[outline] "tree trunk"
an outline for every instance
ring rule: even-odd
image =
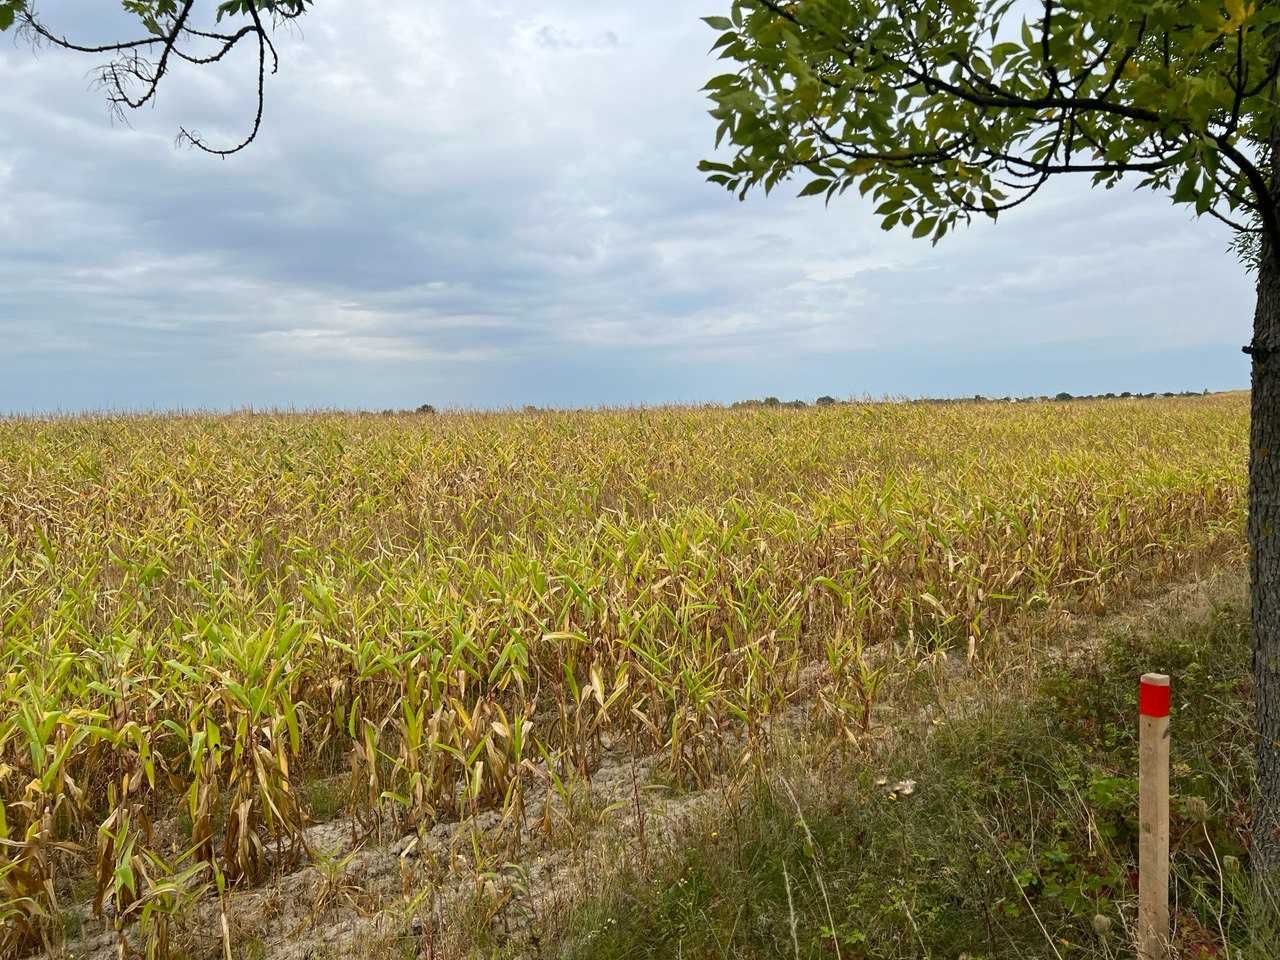
[[[1280,265],[1269,244],[1264,243],[1259,268],[1253,335],[1248,537],[1250,550],[1252,650],[1258,736],[1256,772],[1260,798],[1253,822],[1252,857],[1256,877],[1280,878]]]

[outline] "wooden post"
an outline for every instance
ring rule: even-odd
[[[1137,953],[1139,960],[1168,960],[1170,939],[1169,894],[1169,745],[1170,680],[1168,675],[1149,673],[1141,677],[1139,703],[1140,712],[1139,777],[1139,901]]]

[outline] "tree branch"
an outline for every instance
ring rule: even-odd
[[[183,0],[175,15],[163,21],[164,29],[159,35],[105,44],[88,44],[77,42],[48,28],[30,7],[22,11],[22,26],[34,40],[77,53],[118,55],[116,59],[99,68],[98,80],[107,91],[107,99],[114,115],[123,120],[127,110],[136,110],[155,100],[161,83],[170,71],[171,58],[198,66],[220,63],[248,36],[257,36],[256,110],[253,123],[247,137],[230,148],[216,148],[186,127],[179,127],[179,141],[216,156],[228,156],[242,150],[255,140],[261,129],[265,100],[266,61],[270,54],[272,74],[278,70],[279,58],[259,8],[264,0],[254,0],[243,9],[251,21],[233,32],[199,29],[188,25],[196,0]],[[267,4],[275,23],[296,18],[305,12],[308,0],[290,0],[282,6]],[[212,41],[215,45],[211,52],[200,52],[183,48],[183,40]],[[159,55],[154,64],[142,54],[158,47]],[[130,93],[136,83],[143,85],[140,94]]]
[[[273,57],[273,73],[278,62],[273,45],[271,46],[256,8],[250,6],[250,11],[258,41],[257,105],[253,125],[247,136],[238,144],[229,148],[213,148],[203,141],[197,133],[181,128],[178,141],[185,141],[198,149],[215,156],[226,157],[239,152],[249,146],[256,138],[261,128],[265,102],[265,66],[268,47]]]

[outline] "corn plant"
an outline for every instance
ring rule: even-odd
[[[1242,555],[1248,408],[1244,395],[1070,404],[847,404],[803,411],[696,409],[415,417],[261,414],[0,419],[0,954],[56,947],[60,898],[94,858],[101,902],[112,905],[123,943],[163,943],[190,890],[262,883],[307,853],[302,784],[349,768],[353,842],[389,824],[407,832],[492,810],[517,845],[535,778],[549,791],[538,827],[555,835],[583,804],[591,776],[608,753],[652,754],[667,777],[703,786],[761,756],[777,717],[803,701],[848,742],[863,736],[885,691],[920,662],[956,650],[978,656],[1013,623],[1042,608],[1102,609],[1194,565]],[[149,825],[179,818],[190,836],[163,840]]]

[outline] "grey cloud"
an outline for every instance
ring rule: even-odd
[[[67,403],[141,405],[288,403],[394,404],[397,390],[454,403],[597,402],[727,399],[746,393],[856,392],[854,380],[884,382],[887,392],[926,390],[1008,392],[1025,373],[989,361],[1046,345],[1043,375],[1088,379],[1088,357],[1132,357],[1134,368],[1164,362],[1169,377],[1181,376],[1197,348],[1210,357],[1244,337],[1252,285],[1225,251],[1225,234],[1150,195],[1065,182],[994,226],[981,222],[933,247],[880,231],[867,205],[852,199],[829,208],[779,192],[741,204],[703,182],[695,163],[710,151],[712,132],[698,87],[714,71],[702,6],[683,0],[655,14],[640,4],[547,2],[461,5],[325,0],[299,31],[280,36],[282,71],[269,85],[266,130],[250,151],[226,163],[171,146],[179,122],[233,140],[247,122],[253,88],[248,61],[176,73],[157,106],[124,128],[107,123],[100,96],[85,89],[90,60],[0,47],[0,287],[0,409]],[[113,19],[79,20],[102,4],[79,0],[63,8],[85,33],[109,35]],[[1224,359],[1215,369],[1224,386],[1236,375]],[[1175,352],[1138,360],[1158,344]]]

